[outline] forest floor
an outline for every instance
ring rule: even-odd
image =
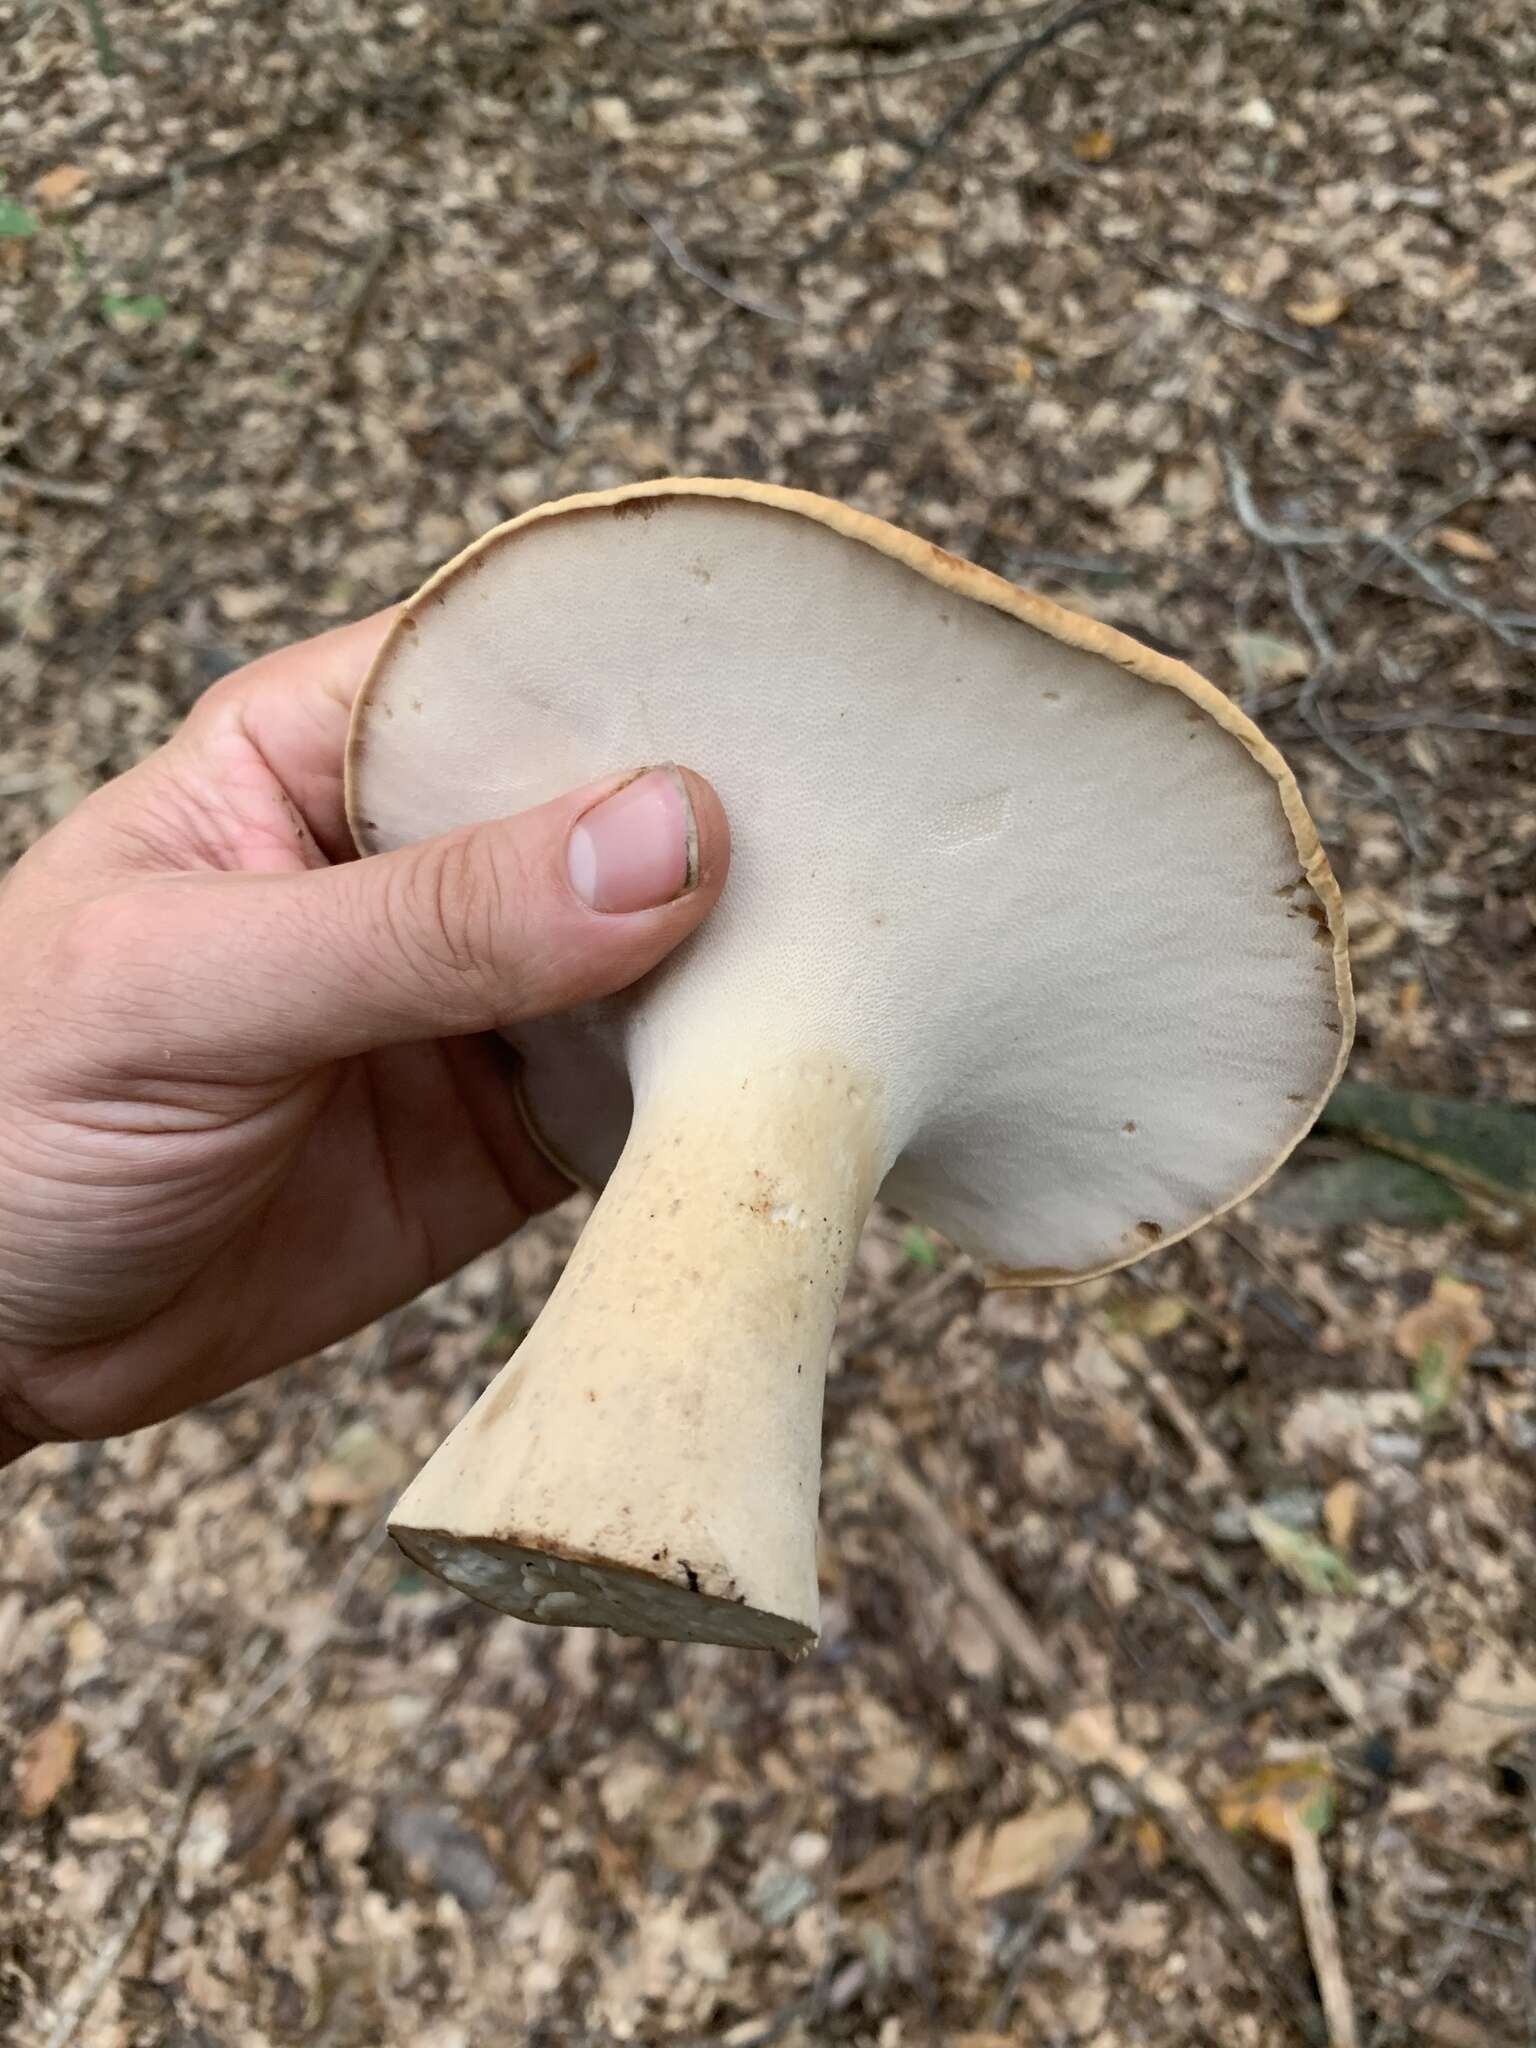
[[[1350,903],[1360,1001],[1357,1076],[1489,1100],[1536,1101],[1536,307],[1536,18],[1523,0],[925,5],[559,4],[12,5],[0,7],[0,860],[162,739],[211,679],[253,654],[396,598],[486,526],[555,493],[677,471],[765,476],[843,497],[1190,659],[1249,709],[1294,762]],[[1115,1278],[1070,1290],[987,1295],[969,1262],[890,1215],[872,1225],[840,1326],[828,1404],[821,1647],[804,1663],[521,1627],[425,1580],[381,1536],[386,1506],[530,1324],[581,1221],[572,1205],[357,1341],[208,1411],[108,1446],[45,1451],[0,1477],[0,2031],[19,2048],[670,2043],[1262,2047],[1511,2048],[1536,2041],[1536,1291],[1528,1248],[1466,1220],[1431,1230],[1314,1222],[1274,1194]],[[1491,1327],[1453,1398],[1426,1403],[1404,1321],[1449,1276]]]

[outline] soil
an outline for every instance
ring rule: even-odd
[[[556,493],[674,472],[758,475],[843,497],[1191,660],[1255,715],[1295,765],[1350,903],[1361,1014],[1356,1076],[1489,1100],[1536,1101],[1536,354],[1536,19],[1522,0],[1079,4],[1061,8],[683,5],[23,4],[0,8],[0,408],[0,859],[166,737],[210,680],[258,652],[395,599],[488,525]],[[829,1386],[821,1645],[804,1663],[523,1627],[449,1594],[382,1539],[387,1504],[530,1324],[581,1222],[578,1202],[356,1340],[236,1399],[120,1443],[43,1451],[0,1477],[0,2031],[19,2048],[559,2044],[1284,2044],[1361,2042],[1507,2048],[1536,2038],[1536,1302],[1528,1248],[1478,1226],[1283,1228],[1262,1199],[1125,1274],[1080,1288],[986,1295],[967,1260],[890,1214],[870,1227]],[[1474,1289],[1494,1333],[1441,1413],[1416,1398],[1402,1321],[1445,1275]],[[1283,1808],[1304,1769],[1339,1961],[1305,1938]]]

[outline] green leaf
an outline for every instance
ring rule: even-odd
[[[29,239],[37,233],[39,226],[38,218],[30,209],[18,202],[0,196],[0,236],[16,239]]]
[[[1319,1128],[1350,1134],[1366,1144],[1437,1173],[1466,1192],[1536,1214],[1536,1112],[1504,1103],[1481,1103],[1348,1081],[1341,1083],[1319,1117]]]
[[[169,310],[166,300],[160,294],[125,295],[108,292],[103,294],[100,303],[102,312],[116,323],[138,326],[154,324],[166,316]]]
[[[1358,1579],[1344,1559],[1322,1540],[1296,1530],[1259,1508],[1249,1509],[1249,1529],[1271,1560],[1307,1591],[1323,1597],[1346,1596],[1358,1590]]]
[[[1365,1152],[1353,1158],[1298,1165],[1280,1176],[1260,1202],[1265,1221],[1283,1228],[1303,1230],[1326,1229],[1369,1221],[1402,1227],[1434,1227],[1466,1216],[1467,1201],[1451,1183],[1423,1166],[1379,1152]]]
[[[902,1254],[909,1262],[929,1270],[936,1269],[940,1262],[939,1251],[925,1231],[913,1225],[903,1235],[900,1246]]]
[[[1320,1836],[1327,1832],[1334,1820],[1336,1809],[1336,1798],[1332,1784],[1322,1780],[1308,1792],[1302,1803],[1298,1815],[1301,1825],[1315,1835]]]

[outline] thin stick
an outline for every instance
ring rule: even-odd
[[[662,248],[680,270],[735,306],[770,321],[793,325],[798,324],[800,316],[795,310],[744,291],[718,271],[695,258],[681,240],[667,217],[649,207],[622,184],[616,187],[625,204],[648,226]]]
[[[235,1724],[234,1713],[237,1684],[224,1711],[180,1776],[171,1809],[147,1868],[131,1894],[127,1912],[94,1961],[63,1998],[44,2048],[68,2048],[121,1964],[178,1849],[204,1776],[222,1742]],[[246,1648],[236,1676],[247,1677],[262,1650],[266,1638],[261,1634]]]
[[[1125,252],[1135,264],[1233,328],[1257,334],[1315,362],[1325,359],[1326,351],[1316,339],[1295,328],[1281,325],[1242,302],[1210,289],[1187,282],[1154,258],[1141,251],[1132,249]]]
[[[1015,49],[1020,39],[1016,29],[1005,35],[991,35],[960,42],[946,50],[897,57],[881,63],[872,60],[811,71],[809,75],[815,83],[859,83],[866,79],[881,80],[909,75]]]
[[[1408,850],[1416,861],[1427,851],[1421,831],[1390,777],[1339,735],[1321,708],[1321,689],[1337,672],[1340,657],[1328,626],[1312,598],[1297,555],[1297,550],[1345,546],[1364,537],[1355,529],[1283,527],[1269,520],[1258,507],[1246,469],[1232,448],[1224,445],[1221,452],[1233,507],[1245,532],[1278,553],[1293,611],[1311,643],[1316,660],[1297,701],[1297,710],[1318,740],[1395,810]]]
[[[109,503],[111,494],[106,485],[75,482],[20,468],[8,461],[0,460],[0,483],[28,497],[65,504],[99,507]]]
[[[247,1725],[266,1705],[297,1678],[331,1641],[340,1625],[344,1606],[385,1537],[386,1525],[382,1519],[361,1536],[335,1579],[331,1605],[325,1622],[311,1643],[276,1665],[241,1707],[229,1717],[220,1732],[227,1737]]]
[[[1078,25],[1105,15],[1127,0],[1080,0],[1017,44],[954,103],[925,141],[915,147],[907,164],[858,203],[837,226],[794,258],[793,271],[833,254],[853,233],[909,188],[938,156],[953,144],[1000,90],[1033,57]]]
[[[1116,1333],[1107,1340],[1112,1355],[1132,1368],[1145,1385],[1152,1400],[1196,1459],[1188,1484],[1193,1492],[1224,1492],[1236,1495],[1242,1491],[1232,1465],[1206,1432],[1201,1423],[1140,1340],[1130,1333]]]
[[[102,75],[110,79],[119,75],[121,66],[100,0],[80,0]]]
[[[1529,635],[1536,630],[1536,614],[1494,610],[1464,590],[1443,570],[1420,555],[1396,534],[1379,536],[1374,544],[1410,571],[1449,607],[1460,611],[1473,619],[1505,644],[1517,649],[1525,649]]]
[[[937,1500],[924,1487],[899,1451],[892,1447],[885,1461],[883,1475],[887,1492],[915,1524],[920,1540],[936,1565],[950,1577],[961,1595],[991,1632],[1002,1651],[1048,1706],[1058,1704],[1067,1691],[1066,1677],[1054,1654],[1038,1636],[998,1576],[957,1528]]]
[[[1067,1781],[1096,1776],[1128,1794],[1162,1825],[1242,1932],[1252,1954],[1288,2012],[1307,1996],[1275,1961],[1273,1914],[1227,1840],[1219,1834],[1177,1774],[1136,1747],[1119,1739],[1085,1757],[1075,1756],[1051,1738],[1030,1736],[1031,1744]],[[1064,1697],[1064,1681],[1052,1652],[1040,1640],[1007,1589],[905,1462],[892,1427],[874,1416],[865,1423],[866,1431],[883,1453],[880,1469],[888,1492],[908,1514],[935,1563],[947,1571],[959,1591],[992,1634],[1001,1652],[1046,1699]]]
[[[1431,710],[1420,713],[1398,714],[1348,722],[1336,729],[1349,735],[1369,735],[1424,728],[1462,730],[1521,737],[1536,737],[1536,720],[1498,717],[1473,713],[1441,712]]]
[[[1288,1831],[1295,1885],[1308,1946],[1328,2028],[1329,2048],[1359,2048],[1359,2036],[1351,1990],[1345,1973],[1337,1925],[1332,1904],[1328,1875],[1317,1834],[1302,1821],[1293,1820]]]

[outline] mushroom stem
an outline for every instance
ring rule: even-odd
[[[407,1553],[466,1592],[532,1621],[604,1625],[649,1636],[804,1651],[817,1636],[816,1520],[824,1378],[836,1317],[864,1221],[886,1162],[879,1090],[840,1058],[798,1056],[744,1063],[739,1053],[711,1076],[671,1059],[640,1090],[627,1146],[534,1330],[399,1501],[390,1528]]]

